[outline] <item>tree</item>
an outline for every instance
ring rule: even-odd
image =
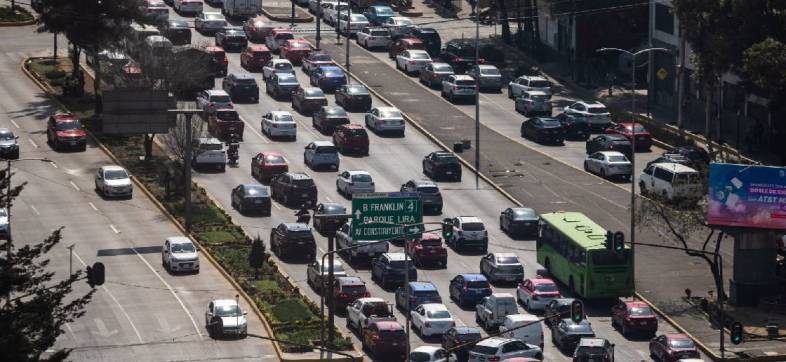
[[[501,33],[502,39],[506,44],[510,44],[512,40],[511,35],[510,25],[508,13],[506,5],[505,0],[496,0],[499,8],[501,20]]]
[[[71,351],[64,349],[57,350],[45,359],[41,355],[54,345],[58,336],[63,333],[63,326],[82,316],[86,306],[91,300],[94,289],[80,296],[72,294],[73,283],[82,279],[82,272],[78,271],[61,280],[55,279],[55,273],[46,269],[50,262],[44,256],[63,239],[61,227],[40,243],[25,245],[14,250],[10,240],[4,240],[0,245],[0,250],[4,251],[0,256],[0,295],[9,298],[0,308],[0,355],[6,361],[64,361]],[[0,175],[0,190],[5,190],[8,178],[3,171]],[[12,189],[10,196],[11,203],[21,191],[24,185]],[[2,195],[2,199],[6,201],[6,195]]]
[[[190,160],[185,159],[186,148],[192,143],[194,139],[199,138],[204,131],[205,121],[200,112],[192,115],[191,122],[191,139],[188,138],[188,123],[185,115],[181,114],[178,114],[174,127],[170,128],[168,133],[164,135],[163,140],[168,149],[173,153],[177,160],[181,161],[185,164],[189,164]]]
[[[255,269],[255,279],[259,279],[259,269],[263,267],[266,259],[265,248],[264,242],[258,234],[254,240],[253,240],[249,255],[249,265]]]

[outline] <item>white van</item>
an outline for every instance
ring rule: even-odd
[[[142,64],[146,67],[149,72],[153,69],[152,73],[163,72],[163,69],[166,64],[167,57],[173,47],[173,45],[170,40],[163,36],[159,35],[149,35],[144,40],[140,56]]]
[[[260,7],[261,3],[260,0],[223,0],[222,11],[227,17],[234,18],[247,18],[255,16],[260,12]]]
[[[520,340],[528,344],[537,345],[543,349],[544,345],[544,338],[542,325],[537,316],[529,314],[513,314],[511,315],[507,315],[503,323],[499,328],[502,337],[512,338]],[[524,325],[528,325],[527,326],[509,332],[505,332]]]
[[[476,307],[476,322],[486,329],[497,329],[504,321],[506,316],[513,314],[519,314],[515,297],[508,293],[493,293],[492,295],[483,298],[481,302]]]
[[[702,189],[699,172],[685,165],[674,163],[655,163],[646,167],[640,176],[639,187],[643,195],[650,194],[658,195],[662,196],[668,200],[685,199],[696,199],[700,198]]]

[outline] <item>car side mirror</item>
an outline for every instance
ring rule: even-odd
[[[15,135],[15,139],[19,139],[19,138],[18,134],[16,137]]]
[[[245,311],[241,314],[243,314],[245,316],[249,313]]]

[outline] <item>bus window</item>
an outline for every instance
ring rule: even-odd
[[[596,266],[607,266],[626,265],[628,260],[629,250],[625,250],[625,253],[622,255],[612,253],[606,250],[598,250],[591,253],[592,260],[592,264]]]

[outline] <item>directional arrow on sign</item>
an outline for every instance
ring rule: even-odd
[[[415,225],[409,227],[407,232],[410,234],[415,234],[419,232],[420,230],[421,229],[417,226],[413,226]]]
[[[360,220],[360,218],[362,214],[360,210],[356,210],[355,215],[356,219]]]

